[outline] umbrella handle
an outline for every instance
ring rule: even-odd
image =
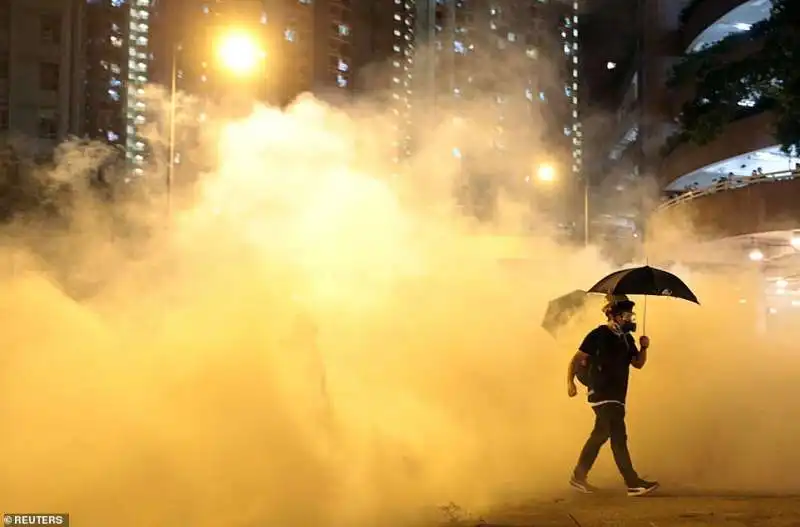
[[[644,304],[642,324],[642,335],[646,335],[646,329],[647,309],[647,305],[648,295],[644,295]],[[646,260],[645,265],[649,267],[649,256],[646,256]]]
[[[642,323],[642,335],[646,335],[646,329],[647,309],[647,305],[648,295],[644,295],[644,305]]]

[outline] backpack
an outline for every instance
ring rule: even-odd
[[[576,377],[581,384],[587,388],[591,388],[591,383],[592,375],[594,368],[594,361],[590,355],[585,361],[579,364],[575,370]]]

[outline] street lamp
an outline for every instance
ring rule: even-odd
[[[589,200],[590,188],[588,178],[584,178],[583,183],[583,204],[584,242],[585,246],[589,246]],[[541,182],[549,183],[554,182],[557,176],[555,167],[549,163],[539,164],[537,171],[537,177]],[[525,181],[530,181],[527,177]]]
[[[240,30],[231,30],[221,35],[213,45],[221,68],[239,77],[250,75],[257,71],[260,63],[266,56],[258,38],[251,33]],[[167,193],[167,212],[171,215],[172,203],[172,188],[174,179],[176,148],[176,111],[178,67],[178,52],[182,49],[181,45],[176,43],[172,50],[171,79],[168,145],[169,157],[166,189]]]
[[[222,67],[232,73],[238,76],[250,75],[257,70],[259,64],[266,54],[259,44],[258,40],[250,34],[240,31],[231,31],[221,36],[216,47],[217,57]]]
[[[796,231],[795,230],[792,234],[790,241],[791,246],[796,249],[800,249],[800,232]]]
[[[540,181],[547,182],[551,182],[555,180],[556,175],[555,170],[553,166],[548,164],[544,164],[539,166],[537,172],[537,176]]]
[[[173,47],[172,51],[171,70],[170,104],[169,115],[168,154],[168,170],[166,183],[167,213],[168,217],[171,216],[172,204],[172,189],[174,177],[174,173],[176,133],[176,114],[177,80],[178,75],[177,66],[177,59],[178,53],[181,49],[181,45],[176,43]]]

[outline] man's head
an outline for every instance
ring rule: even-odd
[[[625,297],[613,301],[609,301],[605,310],[609,323],[623,333],[636,332],[636,319],[634,311],[635,303]]]

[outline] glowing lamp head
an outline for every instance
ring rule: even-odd
[[[800,232],[795,232],[794,231],[790,240],[790,243],[793,248],[800,250]]]
[[[759,249],[754,249],[749,252],[748,257],[750,260],[756,262],[763,261],[764,257],[764,256],[763,252]]]
[[[264,58],[265,54],[254,37],[246,33],[240,32],[232,32],[223,36],[218,43],[217,54],[220,64],[225,68],[238,75],[245,75],[251,73],[256,70],[260,61]]]
[[[540,181],[550,182],[555,179],[555,169],[550,165],[541,165],[538,169],[537,176]]]

